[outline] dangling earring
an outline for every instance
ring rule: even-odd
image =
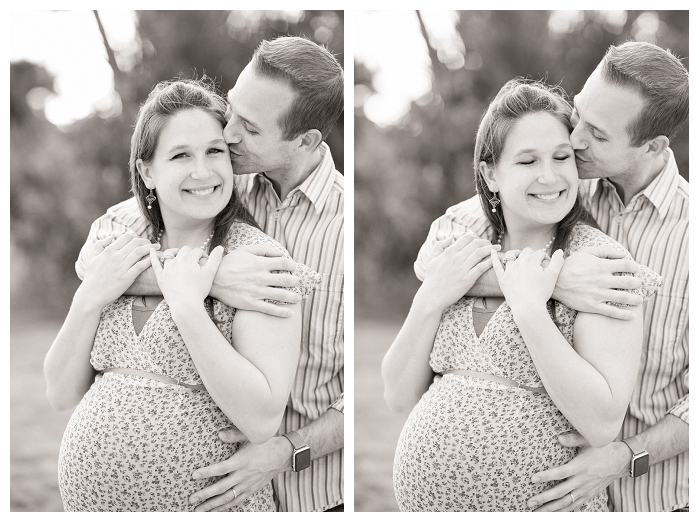
[[[494,194],[492,198],[488,200],[492,207],[492,212],[495,213],[497,212],[497,207],[500,203],[500,201],[497,196],[497,192],[492,193]]]
[[[145,198],[145,199],[148,204],[147,208],[150,209],[152,208],[152,204],[156,199],[156,197],[153,192],[153,188],[152,190],[151,188],[149,193]]]

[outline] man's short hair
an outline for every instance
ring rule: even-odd
[[[343,69],[335,57],[325,48],[307,39],[299,37],[281,37],[276,39],[262,41],[255,51],[251,61],[254,71],[269,78],[287,81],[297,95],[280,123],[284,140],[290,140],[312,129],[317,129],[325,139],[342,113],[344,104],[344,90]]]
[[[642,42],[627,42],[618,46],[611,45],[601,63],[603,78],[610,83],[636,89],[645,101],[644,106],[639,116],[627,130],[633,146],[640,146],[645,142],[662,134],[671,140],[676,134],[683,122],[687,119],[689,110],[689,74],[679,59],[670,52],[650,43]]]

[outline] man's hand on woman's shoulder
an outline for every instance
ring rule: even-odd
[[[291,259],[285,258],[280,250],[269,244],[245,245],[232,251],[224,257],[214,279],[210,295],[227,305],[235,308],[258,312],[279,317],[289,317],[293,313],[287,308],[267,301],[276,301],[293,304],[302,300],[300,295],[288,289],[299,285],[299,277],[292,275],[296,268],[296,263]]]
[[[572,254],[566,259],[557,281],[553,295],[554,299],[577,311],[605,315],[616,319],[629,320],[634,317],[634,313],[610,303],[632,306],[642,305],[643,297],[628,291],[640,288],[642,283],[640,279],[631,275],[615,275],[621,273],[637,273],[639,269],[637,263],[625,257],[625,253],[610,245],[600,245],[586,248]]]

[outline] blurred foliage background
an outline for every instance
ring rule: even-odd
[[[10,511],[62,511],[57,479],[57,466],[60,441],[72,411],[53,411],[47,401],[41,364],[63,320],[79,282],[73,266],[93,220],[103,214],[108,207],[130,197],[128,189],[128,163],[130,138],[137,110],[155,83],[182,75],[214,78],[223,94],[230,90],[260,41],[284,35],[302,35],[324,45],[344,63],[344,11],[143,11],[135,13],[136,29],[134,41],[121,51],[111,49],[100,24],[103,49],[113,71],[115,91],[113,103],[97,107],[91,116],[64,127],[57,127],[47,119],[44,102],[56,89],[56,79],[41,65],[24,61],[10,62],[10,231],[11,235],[10,430]],[[343,121],[342,117],[327,139],[338,170],[342,173],[344,162]],[[52,45],[52,40],[44,38],[45,45]],[[39,30],[34,38],[43,38]]]
[[[432,91],[413,103],[408,113],[396,124],[381,129],[368,118],[364,108],[374,91],[373,80],[378,71],[355,59],[355,317],[374,317],[378,314],[404,318],[418,284],[412,265],[431,223],[450,206],[474,195],[472,160],[475,136],[480,117],[493,97],[506,81],[517,76],[545,79],[552,84],[560,84],[571,97],[579,91],[610,45],[633,39],[650,41],[675,53],[689,69],[689,11],[641,11],[613,12],[581,11],[574,15],[545,11],[461,11],[455,21],[460,42],[452,49],[439,48],[418,11],[422,39],[431,60]],[[689,176],[688,123],[671,144],[683,176]]]
[[[104,45],[114,76],[117,110],[100,111],[65,128],[57,128],[46,119],[39,100],[53,91],[53,77],[44,67],[28,62],[10,63],[10,125],[11,135],[10,202],[12,259],[11,266],[11,301],[13,314],[27,306],[55,317],[64,316],[78,283],[73,264],[86,237],[90,224],[110,206],[128,197],[128,161],[130,137],[138,108],[156,83],[182,75],[215,78],[222,93],[230,90],[261,40],[287,35],[302,35],[328,48],[344,64],[344,11],[136,11],[136,40],[129,53],[112,51],[105,37]],[[343,116],[327,138],[338,170],[343,173]]]
[[[391,32],[395,41],[411,30],[429,58],[417,54],[404,40],[387,42],[396,55],[382,65],[374,58],[384,49],[368,50],[364,61],[355,57],[355,109],[354,118],[355,172],[355,245],[354,442],[355,454],[354,499],[356,511],[398,511],[392,487],[392,466],[396,444],[407,414],[394,414],[384,405],[380,362],[401,326],[419,284],[412,265],[431,225],[447,208],[474,195],[472,156],[478,123],[489,102],[505,82],[518,75],[560,84],[571,97],[578,92],[609,46],[631,39],[649,41],[674,52],[689,69],[689,20],[688,11],[462,11],[443,18],[453,20],[455,32],[447,36],[433,32],[432,11],[413,12],[415,25],[405,22],[405,12],[380,13],[381,23],[371,19],[372,13],[358,19],[367,23],[356,27],[355,41],[372,38],[372,31]],[[397,64],[406,72],[408,61],[427,63],[432,85],[425,94],[415,100],[399,121],[381,127],[369,118],[376,115],[376,97],[385,85],[387,70]],[[689,163],[688,122],[671,144],[682,174],[688,179]],[[395,81],[420,83],[406,76]]]

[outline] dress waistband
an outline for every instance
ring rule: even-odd
[[[503,377],[495,376],[479,372],[459,369],[455,369],[442,372],[442,375],[451,374],[467,376],[490,381],[512,387],[519,388],[536,393],[542,393],[547,394],[545,387],[533,387],[527,386],[512,380],[507,379]]]
[[[147,378],[168,384],[173,384],[192,389],[207,391],[204,385],[194,384],[188,384],[167,376],[128,368],[109,368],[102,371],[102,373],[109,373],[107,372],[133,375]]]

